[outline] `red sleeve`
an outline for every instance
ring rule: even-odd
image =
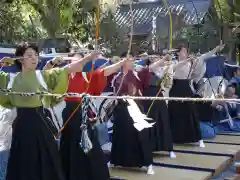
[[[104,70],[101,69],[97,70],[93,72],[88,73],[88,79],[90,80],[92,74],[92,77],[89,87],[88,93],[94,95],[100,95],[106,86],[107,82],[107,80],[105,76],[104,75]]]
[[[138,75],[141,81],[141,87],[143,88],[147,88],[149,87],[149,83],[151,78],[151,72],[150,72],[148,67],[145,67],[141,69],[138,73]]]
[[[111,75],[107,77],[107,85],[111,85],[112,81],[117,74],[118,73],[115,73],[111,74]]]

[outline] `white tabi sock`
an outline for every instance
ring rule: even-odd
[[[150,175],[154,175],[155,171],[154,173],[153,166],[151,165],[150,164],[147,168],[147,174]]]
[[[172,159],[176,158],[176,154],[172,151],[170,151],[170,158]]]
[[[115,166],[109,162],[107,164],[108,168],[113,168]]]
[[[205,148],[205,145],[203,140],[199,140],[199,147],[201,148]]]

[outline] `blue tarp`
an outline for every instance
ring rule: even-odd
[[[94,69],[96,70],[97,69],[103,65],[106,64],[107,65],[111,65],[111,62],[106,60],[107,59],[99,59],[95,61]],[[87,72],[91,71],[92,67],[92,62],[90,62],[86,64],[83,70],[85,72]]]
[[[13,72],[17,72],[20,70],[14,65],[12,66],[4,67],[3,66],[2,71],[6,72],[10,72],[15,73]],[[52,59],[52,57],[48,58],[41,58],[41,60],[39,64],[38,65],[37,69],[42,69],[45,65],[48,60]]]
[[[136,64],[139,65],[145,66],[143,65],[145,65],[147,60],[139,60],[141,59],[137,60]]]
[[[97,69],[103,65],[107,65],[107,66],[112,64],[112,62],[105,59],[99,59],[95,61],[94,69],[96,70]],[[37,68],[38,69],[42,69],[44,67],[47,62],[48,61],[54,57],[48,57],[46,58],[41,58],[41,60]],[[17,67],[15,66],[11,66],[7,67],[3,67],[2,70],[5,72],[17,72],[19,71]],[[87,63],[83,69],[84,72],[90,72],[92,67],[92,62],[88,62],[90,63]],[[138,60],[136,63],[136,64],[141,65],[145,65],[146,61],[144,60]]]
[[[227,66],[224,64],[225,60],[226,59],[222,56],[215,56],[217,57],[213,57],[206,60],[206,64],[207,68],[206,70],[205,77],[209,77],[210,78],[214,76],[223,76],[227,79],[229,80],[232,76],[233,78],[233,71],[237,70],[236,69],[236,66]],[[95,70],[105,64],[107,65],[111,65],[112,64],[111,61],[109,61],[105,59],[99,59],[95,61]],[[41,60],[39,64],[37,69],[41,69],[45,66],[46,62],[53,58],[54,57],[43,57],[45,58],[41,58]],[[12,66],[8,67],[3,67],[2,70],[6,72],[17,72],[19,71],[17,67],[15,66]],[[88,62],[82,71],[87,72],[91,71],[92,66],[92,62]],[[137,65],[141,65],[142,66],[146,64],[146,60],[137,60],[136,63]]]
[[[223,76],[225,71],[224,66],[225,58],[222,56],[215,56],[217,57],[213,57],[206,59],[206,68],[207,66],[205,76],[206,78],[210,78],[216,76]]]
[[[239,70],[240,67],[238,65],[234,65],[226,63],[225,64],[225,77],[228,81],[229,80],[234,76],[234,72],[236,72],[238,68]]]
[[[5,151],[0,151],[0,180],[5,180],[6,173],[8,160],[9,155],[9,151],[7,150],[3,150]]]
[[[41,58],[41,60],[37,68],[37,69],[41,69],[45,66],[46,62],[53,58],[54,57],[50,57],[46,58]],[[2,71],[9,72],[17,72],[20,70],[15,66],[11,66],[7,67],[3,67],[2,70]],[[106,63],[107,63],[107,60],[105,59],[98,59],[100,60],[96,60],[95,65],[95,69],[99,68],[101,66]],[[84,72],[88,72],[91,71],[92,63],[93,62],[88,62],[90,63],[87,63],[83,70]],[[112,63],[109,61],[110,62],[106,65],[110,65]]]

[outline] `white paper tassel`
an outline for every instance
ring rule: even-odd
[[[87,128],[86,126],[83,130],[82,135],[81,145],[85,153],[88,153],[93,147],[92,143],[88,135]]]

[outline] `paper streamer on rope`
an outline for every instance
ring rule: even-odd
[[[83,95],[82,102],[82,123],[80,129],[81,127],[82,132],[80,144],[84,152],[87,153],[91,150],[93,146],[91,141],[88,135],[88,112],[90,100],[90,98],[89,98],[85,95],[84,97]]]
[[[92,111],[97,112],[97,108],[96,106],[90,97],[86,94],[82,96],[82,122],[81,126],[82,134],[80,144],[83,149],[84,152],[87,153],[93,148],[93,145],[90,138],[88,134],[88,126],[90,122],[89,123],[90,116],[89,118],[88,113],[89,109],[94,110]],[[98,120],[96,121],[100,121],[99,115],[97,113],[95,118]],[[96,123],[97,124],[99,122],[96,122]]]

